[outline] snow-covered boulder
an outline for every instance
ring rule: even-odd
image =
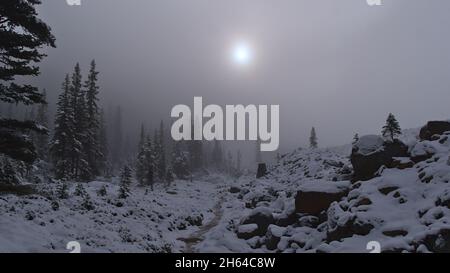
[[[340,182],[320,181],[311,181],[303,184],[297,194],[295,198],[295,208],[297,213],[302,213],[312,215],[317,215],[324,211],[328,209],[331,203],[338,201],[348,193],[350,187],[350,183],[345,181]]]
[[[247,224],[245,225],[241,225],[238,227],[237,234],[238,238],[247,240],[258,235],[257,230],[258,232],[258,225],[256,224]]]
[[[270,225],[267,230],[266,238],[265,240],[265,244],[268,250],[273,250],[277,249],[278,243],[279,243],[281,238],[286,230],[286,228],[285,227],[281,227],[274,225]]]
[[[433,135],[441,135],[445,132],[450,131],[450,122],[448,121],[429,121],[425,126],[421,128],[419,136],[421,140],[432,140]]]
[[[244,218],[241,222],[242,225],[255,224],[258,226],[258,229],[255,231],[257,235],[261,236],[266,234],[268,226],[274,223],[275,220],[272,213],[270,209],[263,207],[259,207],[253,210],[252,210],[250,214]]]
[[[389,141],[385,141],[379,136],[370,135],[361,137],[354,145],[351,156],[351,161],[354,171],[353,180],[356,181],[362,180],[364,181],[373,178],[375,173],[383,166],[390,168],[395,167],[394,158],[403,157],[408,157],[408,146],[399,140]]]

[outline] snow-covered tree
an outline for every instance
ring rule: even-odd
[[[189,160],[189,156],[188,152],[184,150],[182,146],[182,142],[176,142],[173,149],[171,159],[173,171],[177,178],[181,179],[185,179],[189,176],[190,172]]]
[[[51,143],[50,150],[56,178],[61,179],[71,177],[72,169],[72,161],[70,157],[70,150],[73,139],[72,137],[73,133],[73,128],[72,124],[73,116],[73,112],[70,106],[70,79],[68,74],[66,77],[62,85],[62,92],[59,96],[57,104],[57,108],[55,118],[54,134]]]
[[[128,197],[130,193],[130,187],[132,180],[132,173],[130,168],[126,165],[122,168],[120,179],[119,198],[120,198],[124,199]]]
[[[352,144],[354,145],[355,144],[359,141],[359,135],[360,134],[356,133],[353,138]]]
[[[95,176],[100,174],[100,167],[104,159],[99,142],[100,138],[99,136],[100,132],[100,112],[98,102],[99,88],[97,84],[99,72],[96,71],[96,65],[95,60],[92,60],[89,73],[84,85],[85,91],[85,102],[86,104],[85,109],[80,109],[86,111],[86,121],[84,130],[85,130],[83,138],[83,153],[89,168],[89,173],[87,178],[92,178]]]
[[[382,135],[385,137],[390,138],[391,141],[394,141],[395,137],[399,135],[401,135],[401,129],[399,124],[395,117],[392,113],[389,113],[388,118],[387,116],[386,124],[383,126],[382,131]]]
[[[313,149],[318,147],[318,141],[316,131],[314,127],[312,127],[309,140],[310,144],[310,148],[314,148]]]
[[[9,104],[12,113],[12,105],[20,103],[27,105],[39,104],[46,103],[43,95],[39,93],[37,88],[28,84],[20,84],[15,82],[17,76],[35,76],[39,75],[39,67],[35,66],[46,56],[39,50],[44,46],[48,46],[55,47],[55,39],[52,34],[49,26],[37,17],[36,5],[42,4],[39,0],[11,0],[0,2],[0,101]],[[31,121],[19,121],[11,117],[7,118],[0,116],[0,153],[15,160],[31,163],[38,157],[34,146],[30,138],[30,132],[43,133],[47,132],[46,128],[42,127]]]

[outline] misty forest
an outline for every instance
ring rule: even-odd
[[[430,120],[411,129],[402,128],[396,117],[400,110],[393,108],[387,111],[372,130],[375,134],[360,134],[356,129],[348,130],[351,137],[340,145],[321,145],[321,127],[308,125],[306,146],[299,141],[297,147],[278,152],[260,152],[260,141],[247,141],[236,147],[226,141],[173,140],[170,130],[173,120],[167,115],[138,118],[128,115],[129,108],[118,100],[112,105],[101,98],[109,90],[100,83],[105,67],[97,60],[74,62],[57,83],[60,89],[50,90],[30,80],[41,76],[40,64],[58,47],[58,37],[37,11],[41,1],[31,0],[13,0],[0,2],[0,252],[68,252],[67,244],[73,241],[80,242],[81,252],[278,252],[289,253],[312,252],[369,252],[368,242],[377,241],[382,252],[450,252],[450,120]],[[236,61],[244,65],[250,57],[244,49],[239,48]],[[130,130],[130,119],[139,126],[135,130]],[[48,99],[49,93],[57,95],[55,101]],[[158,104],[156,97],[147,105]],[[123,91],[123,101],[127,99],[127,91]]]

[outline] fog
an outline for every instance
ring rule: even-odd
[[[280,104],[280,150],[284,152],[300,146],[307,146],[311,127],[315,126],[321,147],[349,143],[355,133],[366,134],[379,132],[389,112],[394,113],[403,128],[418,127],[431,119],[448,119],[450,115],[450,63],[448,27],[450,23],[450,2],[446,0],[384,0],[382,7],[369,7],[364,0],[241,0],[212,1],[204,0],[82,0],[82,6],[70,6],[61,1],[44,1],[39,8],[40,17],[51,26],[57,42],[57,49],[45,49],[48,56],[41,64],[41,75],[33,80],[39,87],[47,89],[51,102],[55,101],[66,73],[70,73],[77,61],[87,73],[90,60],[95,57],[100,75],[102,103],[106,110],[122,105],[126,129],[132,135],[138,135],[138,125],[144,121],[148,127],[157,126],[161,118],[170,122],[170,109],[177,104],[193,105],[193,96],[202,96],[206,104]],[[246,40],[254,50],[254,60],[247,68],[237,67],[230,59],[230,47],[239,40]]]

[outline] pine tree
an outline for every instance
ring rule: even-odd
[[[73,128],[72,126],[73,114],[70,104],[71,99],[70,96],[70,82],[69,75],[67,75],[62,85],[62,92],[59,96],[57,104],[54,133],[50,148],[51,155],[56,177],[57,179],[70,178],[72,171],[72,161],[70,157],[70,150],[72,142]]]
[[[99,72],[96,71],[96,65],[95,60],[92,60],[88,77],[84,84],[85,92],[85,108],[79,110],[84,112],[85,110],[86,122],[83,126],[85,131],[83,137],[83,154],[86,159],[90,173],[86,173],[88,179],[100,174],[100,163],[103,159],[99,142],[100,127],[99,112],[100,114],[98,103],[99,88],[97,84]]]
[[[157,149],[158,157],[157,167],[158,171],[158,175],[161,180],[166,176],[166,157],[165,153],[166,153],[165,147],[164,134],[164,124],[162,120],[161,119],[158,135],[158,145]]]
[[[177,178],[182,179],[186,179],[190,172],[189,160],[189,156],[188,152],[183,150],[182,143],[183,142],[176,142],[173,149],[172,154],[172,159],[171,159],[173,171]]]
[[[69,138],[70,155],[71,163],[71,177],[80,180],[86,180],[92,175],[84,153],[84,145],[86,142],[87,137],[86,130],[87,117],[85,97],[85,93],[82,87],[82,79],[81,70],[79,64],[77,63],[72,74],[70,90],[70,99],[69,108],[72,113],[71,119],[69,122],[71,129],[71,134]]]
[[[169,188],[171,184],[174,180],[174,177],[172,168],[170,167],[168,168],[167,169],[166,175],[165,179],[167,183],[167,184]]]
[[[352,143],[354,146],[359,140],[359,135],[357,132],[354,136]]]
[[[57,197],[60,199],[67,199],[69,196],[67,183],[63,182],[57,189]]]
[[[145,140],[145,129],[143,123],[141,126],[140,138],[138,148],[138,154],[137,156],[135,170],[136,168],[136,177],[138,181],[139,184],[143,186],[145,185],[145,181],[147,165],[146,152],[146,146],[147,144]]]
[[[120,198],[124,199],[128,197],[130,193],[130,188],[132,177],[131,169],[126,165],[122,168],[120,184],[119,193],[119,198]]]
[[[40,68],[34,65],[39,62],[46,56],[38,51],[44,46],[48,46],[55,47],[55,39],[51,33],[51,29],[41,20],[37,16],[36,6],[42,3],[38,0],[10,0],[8,1],[0,1],[0,101],[7,103],[12,107],[12,104],[22,103],[28,105],[47,103],[36,87],[27,84],[23,85],[14,82],[17,76],[37,76]],[[29,132],[32,131],[38,133],[47,133],[46,127],[38,126],[35,122],[27,121],[19,121],[11,118],[4,118],[0,115],[0,154],[3,154],[13,159],[31,163],[37,158],[35,147],[29,138]]]
[[[399,124],[395,117],[392,113],[389,113],[385,126],[383,126],[382,131],[382,135],[385,137],[389,137],[391,141],[394,141],[396,136],[401,135],[401,129]]]
[[[318,142],[315,128],[313,127],[312,127],[309,140],[310,142],[310,148],[314,149],[318,147]]]

